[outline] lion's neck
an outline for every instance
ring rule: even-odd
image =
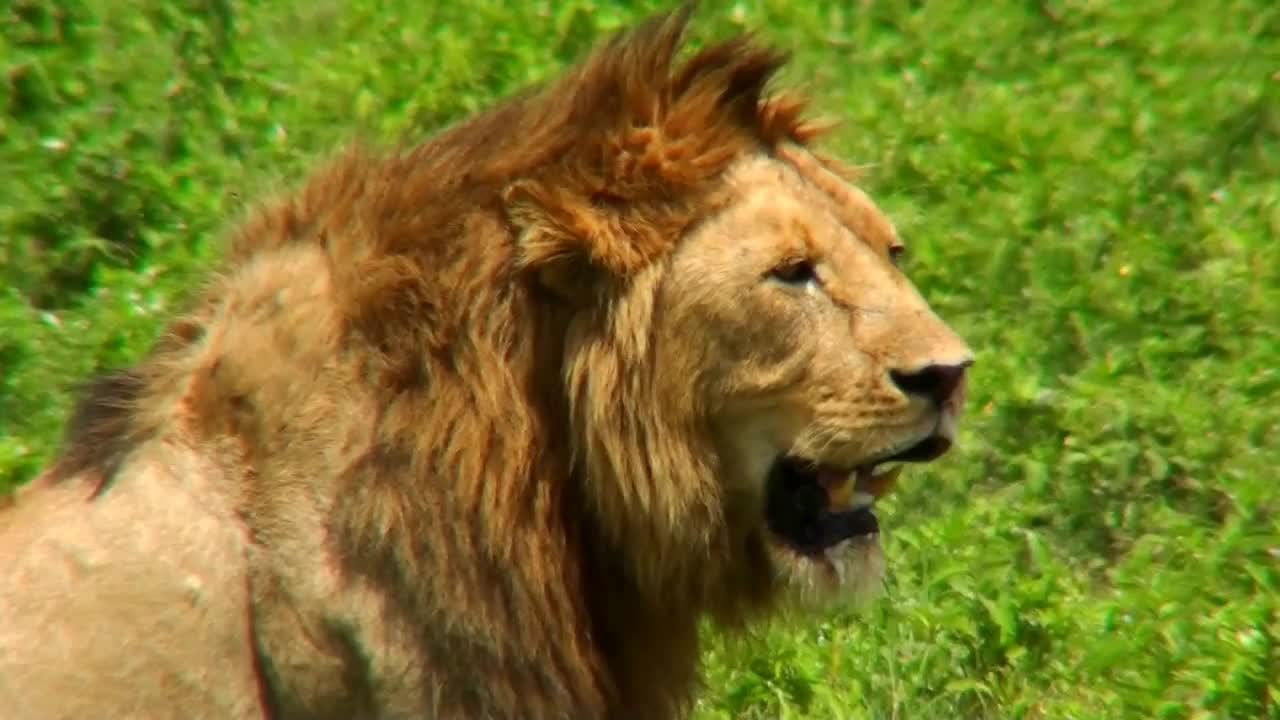
[[[698,680],[699,654],[698,621],[702,610],[679,598],[682,593],[662,597],[639,587],[617,553],[604,551],[605,545],[592,542],[585,545],[583,584],[587,595],[595,650],[601,658],[611,692],[611,718],[664,718],[683,717],[691,705]]]

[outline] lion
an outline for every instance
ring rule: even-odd
[[[688,715],[699,683],[699,623],[746,629],[793,600],[821,604],[874,596],[885,570],[874,503],[893,487],[903,463],[932,461],[952,447],[973,354],[895,265],[905,245],[849,169],[817,149],[826,126],[808,117],[806,97],[767,88],[787,56],[745,34],[681,56],[689,10],[662,14],[616,35],[555,81],[513,96],[413,146],[386,152],[358,144],[330,159],[297,189],[263,202],[231,232],[221,265],[140,362],[90,382],[68,423],[61,453],[0,515],[0,704],[11,718],[674,718]]]

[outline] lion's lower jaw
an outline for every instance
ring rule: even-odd
[[[774,545],[770,546],[770,554],[782,591],[780,599],[784,605],[800,611],[825,611],[834,607],[865,605],[882,595],[885,570],[885,558],[877,537],[869,536],[850,539],[828,550],[820,557],[801,556],[786,546]]]

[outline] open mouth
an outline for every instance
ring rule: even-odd
[[[857,538],[871,538],[879,534],[879,523],[872,509],[876,500],[890,491],[902,467],[901,463],[930,461],[944,454],[951,446],[950,438],[934,435],[903,451],[851,468],[836,468],[808,459],[783,455],[775,461],[768,475],[765,513],[768,529],[802,555],[818,556],[843,542]]]

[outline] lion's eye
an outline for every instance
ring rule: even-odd
[[[772,277],[784,283],[799,285],[815,282],[817,278],[815,266],[810,260],[792,260],[775,267],[771,272]]]
[[[901,264],[902,257],[905,252],[905,246],[896,244],[890,247],[888,251],[890,262],[896,266]]]

